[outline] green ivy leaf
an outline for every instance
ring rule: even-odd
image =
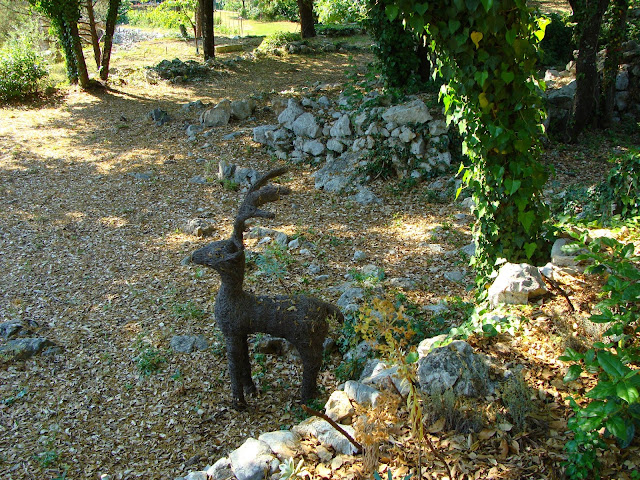
[[[504,71],[501,73],[501,77],[503,81],[507,84],[509,84],[514,80],[515,76],[516,75],[512,72],[508,71]]]
[[[454,35],[461,25],[460,21],[459,21],[455,19],[450,19],[448,23],[449,32],[453,35]]]
[[[385,10],[385,12],[390,21],[391,21],[395,20],[398,16],[399,12],[399,7],[396,5],[386,5]]]
[[[414,5],[414,8],[417,13],[422,16],[425,14],[429,7],[429,6],[428,2],[424,2],[426,3],[418,4]]]
[[[535,213],[532,211],[525,212],[518,212],[518,220],[522,225],[526,233],[528,233],[531,231],[531,227],[536,217]]]
[[[536,243],[525,243],[524,247],[525,253],[528,259],[532,258],[533,255],[538,247]]]
[[[481,0],[483,6],[485,10],[485,12],[490,12],[488,11],[492,8],[494,1],[494,0]]]
[[[499,333],[495,327],[491,324],[482,324],[482,329],[486,336],[490,337],[494,337],[498,335]]]
[[[517,36],[517,32],[516,29],[511,29],[506,32],[505,37],[505,38],[507,42],[512,47]]]
[[[520,188],[522,181],[517,179],[506,178],[504,182],[505,184],[506,190],[509,195],[512,195]]]
[[[489,76],[489,73],[486,71],[479,71],[474,73],[474,78],[478,84],[482,87],[483,87]]]

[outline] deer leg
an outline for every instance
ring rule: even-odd
[[[247,379],[251,382],[250,365],[248,362],[248,349],[246,336],[227,336],[226,341],[228,366],[231,383],[232,395],[232,402],[235,408],[242,408],[246,407],[246,403],[243,391],[246,385]]]
[[[302,358],[303,368],[303,375],[300,393],[301,400],[305,402],[316,397],[317,393],[317,377],[322,365],[322,349],[318,351],[310,351],[300,352]]]
[[[257,390],[253,381],[252,382],[251,368],[251,364],[249,355],[247,338],[245,335],[242,339],[242,360],[241,375],[242,385],[245,393],[250,395],[255,394]]]

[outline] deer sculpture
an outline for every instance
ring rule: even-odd
[[[252,380],[247,338],[248,334],[260,332],[287,339],[298,351],[303,363],[303,375],[300,395],[303,402],[315,397],[317,392],[317,378],[323,359],[323,344],[328,331],[328,319],[335,316],[338,321],[344,321],[343,315],[337,307],[317,299],[302,295],[277,296],[273,297],[254,295],[243,290],[245,259],[243,236],[246,221],[250,218],[274,218],[275,214],[258,208],[263,204],[276,201],[292,192],[288,187],[268,185],[269,180],[284,174],[288,169],[280,168],[266,173],[251,186],[235,218],[233,234],[230,239],[213,242],[193,252],[182,262],[207,266],[217,271],[221,278],[221,286],[216,296],[214,312],[217,324],[225,338],[231,386],[233,406],[238,409],[246,408],[245,394],[253,394],[257,390]]]

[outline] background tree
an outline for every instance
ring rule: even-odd
[[[100,68],[101,60],[101,52],[99,42],[100,40],[98,36],[94,11],[94,4],[93,0],[85,0],[84,4],[87,12],[88,25],[93,49],[95,62],[98,69]]]
[[[215,58],[214,20],[214,15],[213,0],[198,0],[199,9],[201,13],[202,23],[203,45],[204,61]]]
[[[616,80],[620,65],[622,61],[622,44],[626,38],[627,15],[629,8],[629,0],[612,0],[605,19],[605,30],[602,35],[606,41],[606,55],[604,63],[603,76],[603,80],[601,90],[601,96],[599,122],[599,126],[606,128],[610,126],[613,118],[615,100],[616,84]]]
[[[121,0],[110,0],[106,17],[105,32],[103,38],[103,50],[100,63],[99,74],[100,78],[106,81],[108,78],[110,60],[114,34],[120,7]]]
[[[598,41],[603,17],[607,9],[610,0],[569,0],[578,29],[578,56],[576,62],[576,73],[577,89],[572,124],[569,134],[571,140],[575,141],[584,128],[590,123],[595,126],[597,108],[599,95],[598,90],[598,75],[596,61],[598,49]]]
[[[297,0],[298,7],[299,11],[301,30],[301,38],[311,38],[316,36],[315,25],[315,21],[313,9],[313,0]]]

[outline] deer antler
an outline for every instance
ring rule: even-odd
[[[240,207],[234,222],[234,230],[232,239],[237,246],[242,249],[243,245],[242,236],[245,229],[245,221],[250,218],[275,218],[274,213],[257,208],[264,204],[276,201],[280,199],[282,195],[287,195],[291,193],[291,188],[280,186],[267,185],[268,181],[285,173],[288,170],[285,166],[268,172],[261,177],[253,184]]]

